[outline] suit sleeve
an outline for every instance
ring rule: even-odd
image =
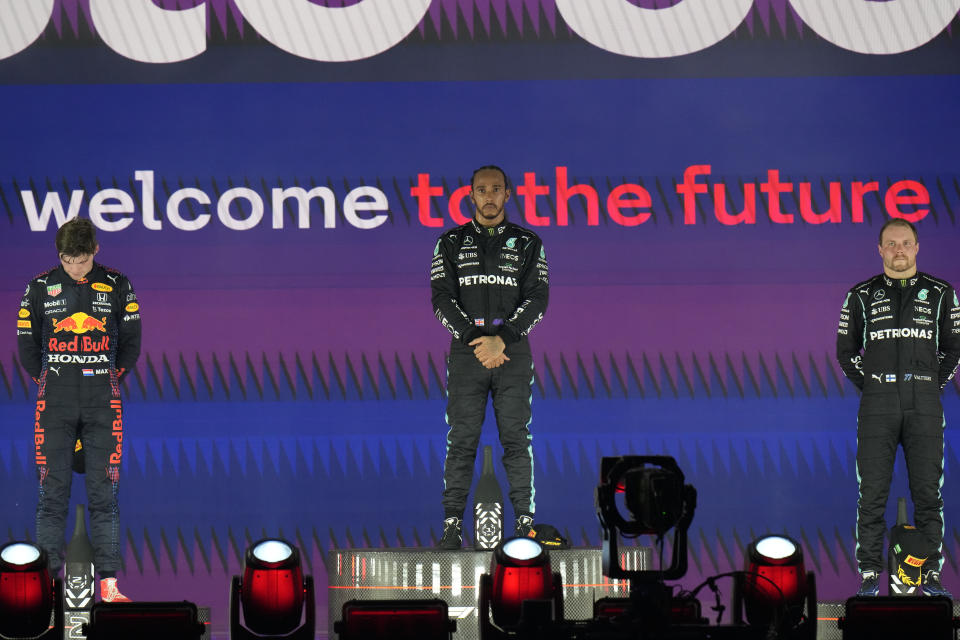
[[[942,390],[953,377],[960,361],[960,303],[956,290],[952,288],[944,296],[945,304],[941,304],[941,313],[938,319],[939,333],[938,349],[939,369],[939,382]]]
[[[139,303],[132,285],[125,276],[119,289],[119,301],[121,306],[118,324],[117,368],[129,371],[134,367],[139,356],[141,348],[141,320]]]
[[[445,235],[438,239],[431,265],[430,279],[431,283],[431,296],[434,314],[444,327],[448,329],[454,338],[465,345],[482,334],[482,330],[471,323],[459,302],[459,285],[451,254],[454,249],[454,244],[449,236]]]
[[[18,311],[17,328],[17,336],[18,352],[21,365],[28,374],[34,379],[39,378],[42,368],[42,327],[43,315],[40,306],[40,298],[35,285],[30,283],[23,297]]]
[[[499,334],[506,344],[516,342],[528,334],[542,319],[547,307],[549,294],[549,284],[548,267],[544,249],[540,239],[534,235],[524,248],[524,257],[523,270],[520,275],[520,303],[501,328]]]
[[[862,355],[864,324],[864,309],[860,298],[854,289],[848,292],[842,308],[837,331],[837,358],[844,374],[858,389],[863,390],[864,377],[862,369]]]

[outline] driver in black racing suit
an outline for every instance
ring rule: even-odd
[[[470,487],[488,396],[492,397],[515,518],[514,535],[527,535],[532,527],[534,511],[533,458],[529,428],[533,361],[527,335],[542,318],[548,302],[548,268],[541,240],[532,232],[505,220],[504,206],[511,194],[504,171],[494,166],[483,167],[473,172],[471,198],[476,208],[475,219],[440,236],[435,248],[431,272],[432,305],[436,316],[452,335],[448,364],[447,447],[444,469],[444,530],[438,546],[454,550],[462,545],[462,519]]]
[[[903,446],[916,525],[928,541],[928,555],[922,569],[922,591],[929,595],[950,595],[941,582],[943,526],[943,500],[940,489],[943,479],[944,420],[940,394],[960,362],[960,302],[954,289],[946,282],[917,271],[915,259],[918,249],[916,229],[904,219],[892,218],[881,229],[879,250],[884,262],[884,273],[858,284],[848,292],[842,308],[837,337],[837,357],[846,376],[862,391],[857,428],[857,469],[859,489],[856,556],[861,576],[860,596],[874,596],[879,594],[879,578],[883,565],[884,517],[898,443]]]

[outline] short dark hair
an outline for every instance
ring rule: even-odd
[[[65,222],[58,230],[56,236],[56,247],[59,254],[71,257],[93,254],[97,248],[96,229],[89,219],[76,217]]]
[[[902,218],[893,217],[887,220],[881,228],[878,238],[878,245],[882,245],[883,240],[882,239],[883,234],[886,229],[891,226],[902,226],[908,228],[913,232],[915,243],[918,243],[918,233],[916,227],[910,222]]]
[[[476,177],[481,172],[490,170],[494,170],[500,172],[504,179],[504,185],[505,189],[510,189],[510,181],[505,171],[500,167],[496,165],[484,165],[474,170],[470,183],[472,188]]]

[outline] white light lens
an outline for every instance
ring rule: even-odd
[[[17,565],[21,566],[30,564],[40,558],[40,552],[38,548],[32,545],[23,543],[15,543],[4,548],[0,554],[0,559],[12,565]]]
[[[503,549],[504,554],[511,558],[518,560],[528,560],[536,557],[542,553],[542,548],[540,544],[529,538],[516,538],[508,541],[504,544]]]
[[[767,558],[777,560],[786,558],[792,555],[796,552],[796,547],[793,542],[785,538],[777,536],[772,536],[763,539],[756,543],[755,547],[758,553]]]
[[[272,563],[283,561],[291,557],[292,553],[291,547],[285,543],[277,540],[268,540],[257,545],[253,550],[253,555],[260,561]]]

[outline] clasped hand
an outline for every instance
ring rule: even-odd
[[[474,346],[474,354],[478,360],[485,368],[492,369],[500,366],[510,358],[504,354],[505,344],[503,340],[500,336],[482,336],[470,341],[469,346]]]

